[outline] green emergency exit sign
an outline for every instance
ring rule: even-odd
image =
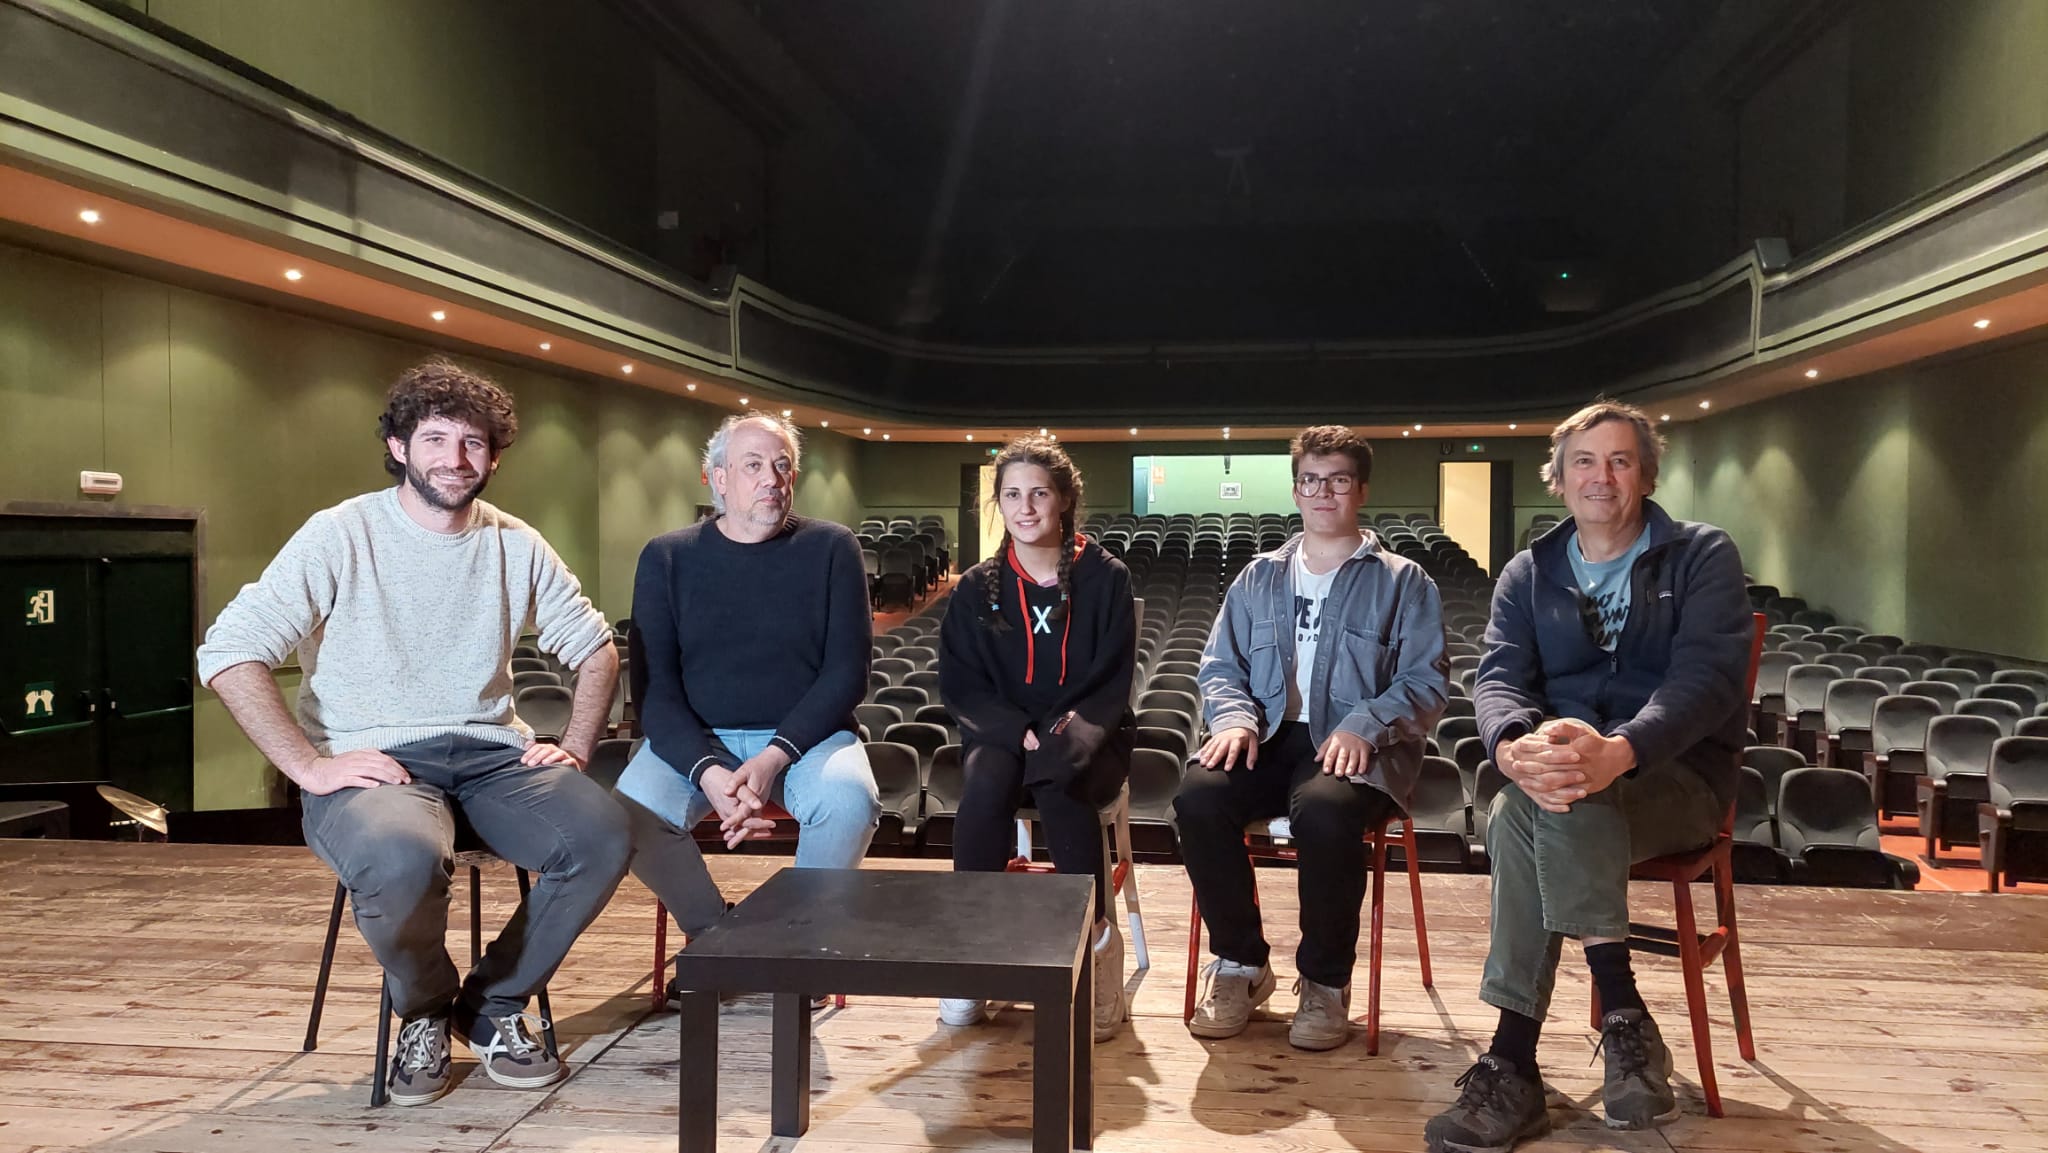
[[[1483,454],[1486,450],[1486,445],[1482,442],[1467,442],[1465,446],[1465,451],[1469,454]]]
[[[56,623],[55,589],[25,589],[25,624],[31,627],[52,625]]]

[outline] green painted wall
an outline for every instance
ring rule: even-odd
[[[1752,574],[1865,627],[1941,644],[2033,660],[2048,658],[2048,617],[2038,595],[2048,577],[2048,533],[2039,516],[2039,495],[2048,472],[2048,344],[2033,342],[1932,362],[1823,386],[1687,424],[1677,434],[1660,497],[1677,514],[1720,524],[1734,534]]]
[[[374,432],[389,380],[432,350],[424,345],[0,245],[0,500],[74,501],[80,469],[120,471],[126,483],[120,504],[182,506],[206,510],[205,621],[260,571],[311,512],[387,482]],[[632,574],[641,548],[654,534],[689,523],[706,496],[698,479],[701,448],[723,413],[698,402],[615,383],[547,375],[520,363],[476,361],[515,395],[523,427],[487,492],[487,499],[535,525],[577,573],[601,609],[614,618],[630,612]],[[201,808],[265,804],[269,786],[262,764],[210,693],[200,692],[195,725],[196,797]],[[856,520],[857,454],[843,438],[814,430],[808,438],[798,507],[812,516]]]
[[[1284,453],[1253,454],[1151,455],[1154,480],[1150,490],[1149,512],[1157,514],[1250,513],[1293,513],[1290,460]],[[1223,483],[1235,483],[1241,486],[1240,499],[1226,500],[1220,496]]]
[[[545,0],[129,0],[147,14],[421,149],[645,252],[655,250],[658,56],[651,45],[606,3],[563,4]]]

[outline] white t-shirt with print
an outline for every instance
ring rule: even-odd
[[[1307,566],[1305,548],[1296,548],[1291,567],[1291,581],[1293,592],[1293,674],[1288,687],[1287,717],[1305,723],[1309,718],[1308,696],[1319,640],[1320,631],[1330,589],[1343,563],[1320,575],[1310,572]]]

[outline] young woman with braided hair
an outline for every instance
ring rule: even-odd
[[[1098,809],[1115,798],[1127,778],[1135,725],[1130,700],[1136,653],[1134,604],[1129,572],[1118,559],[1076,532],[1083,492],[1081,476],[1066,452],[1050,439],[1027,437],[1010,443],[995,459],[995,501],[1006,526],[1001,548],[961,577],[941,628],[940,693],[959,727],[963,745],[964,793],[955,821],[954,862],[958,871],[1002,871],[1011,857],[1015,814],[1026,804],[1036,809],[1057,871],[1095,877],[1098,915],[1095,938],[1095,1039],[1112,1037],[1127,1014],[1123,985],[1123,941],[1112,917]],[[974,1024],[986,1015],[983,1001],[942,1000],[941,1020],[954,1025]]]

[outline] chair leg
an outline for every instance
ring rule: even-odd
[[[473,864],[469,868],[470,926],[470,953],[472,970],[480,963],[482,950],[481,931],[480,869]]]
[[[1407,859],[1420,971],[1424,988],[1433,989],[1433,976],[1427,936],[1422,886],[1419,864],[1419,840],[1413,828],[1406,827],[1404,854]]]
[[[543,1024],[544,1043],[548,1054],[558,1060],[560,1056],[547,986],[543,984],[539,990],[537,1000]],[[515,867],[515,876],[522,906],[526,903],[530,890],[530,878],[527,869]]]
[[[1724,859],[1716,862],[1714,874],[1717,920],[1725,935],[1721,955],[1737,1036],[1739,1053],[1745,1061],[1757,1060],[1746,993],[1746,987],[1740,959],[1732,864],[1730,860]]]
[[[337,880],[323,951],[302,1051],[313,1052],[317,1047],[317,1038],[330,978],[346,894],[345,884]]]
[[[1127,798],[1120,802],[1115,811],[1114,832],[1116,847],[1117,868],[1115,892],[1121,892],[1125,904],[1129,934],[1131,938],[1137,971],[1149,970],[1149,954],[1146,942],[1140,898],[1131,843],[1128,802]]]
[[[658,897],[655,915],[654,948],[653,968],[651,978],[651,1008],[659,1011],[665,1004],[665,974],[668,962],[666,946],[667,928],[667,912],[664,904]]]
[[[1717,1118],[1724,1115],[1713,1066],[1700,948],[1689,883],[1679,882],[1674,885],[1674,899],[1681,964],[1687,995],[1687,1004],[1703,1090],[1709,1114]]]
[[[371,1098],[371,1107],[383,1107],[388,1101],[387,1081],[392,1007],[388,978],[380,978],[380,998],[378,1014],[377,1048],[373,1069],[373,1080]]]
[[[1368,971],[1368,993],[1366,1051],[1369,1056],[1378,1054],[1384,900],[1384,882],[1386,851],[1386,841],[1382,831],[1372,837],[1370,932]]]

